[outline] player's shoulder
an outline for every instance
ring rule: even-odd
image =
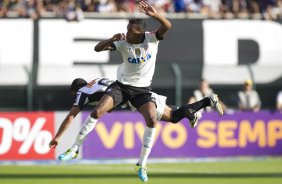
[[[161,40],[163,40],[163,38],[158,34],[157,30],[152,30],[154,31],[146,31],[145,34],[145,39],[150,42],[156,42],[156,43]]]
[[[95,88],[95,85],[97,85],[98,81],[102,79],[101,78],[97,78],[93,80],[91,80],[91,81],[87,83],[87,85],[79,89],[78,92],[81,93],[89,94],[92,88]]]
[[[115,79],[107,77],[101,77],[103,78],[98,78],[95,80],[100,81],[115,81]]]
[[[126,43],[128,41],[124,40],[119,40],[117,41],[112,42],[114,43]]]
[[[127,44],[127,41],[125,40],[121,40],[117,41],[115,41],[112,43],[116,46],[119,46]]]
[[[154,31],[146,31],[145,33],[145,37],[146,37],[150,36],[155,35],[157,30],[152,30]]]
[[[86,93],[86,95],[89,90],[89,87],[87,86],[85,86],[81,88],[77,91],[80,93]]]

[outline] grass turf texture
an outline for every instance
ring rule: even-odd
[[[282,158],[269,158],[264,159],[233,161],[209,162],[162,164],[149,164],[148,174],[149,178],[149,183],[156,184],[176,184],[180,183],[187,184],[246,184],[259,184],[282,183]],[[109,165],[72,165],[65,164],[61,165],[53,165],[21,166],[0,166],[0,183],[3,184],[72,184],[108,184],[113,183],[128,184],[141,183],[134,171],[134,165],[129,164]]]

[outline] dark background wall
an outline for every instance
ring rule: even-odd
[[[197,88],[202,75],[204,65],[203,50],[204,46],[203,29],[202,20],[172,19],[173,28],[168,33],[160,44],[155,73],[152,85],[155,92],[164,95],[168,97],[168,104],[175,104],[175,84],[174,75],[171,66],[172,63],[178,63],[182,72],[182,103],[187,103],[188,98],[192,95],[193,90]],[[45,86],[40,86],[36,84],[37,77],[38,53],[38,36],[40,33],[35,22],[34,35],[34,57],[33,64],[34,84],[32,92],[32,110],[67,110],[71,108],[72,102],[72,97],[69,92],[69,86],[65,85],[58,86],[53,85]],[[27,110],[27,95],[28,91],[27,86],[0,86],[0,106],[1,110]],[[277,92],[282,89],[282,78],[264,84],[259,84],[255,86],[258,91],[262,100],[263,108],[274,109]],[[258,45],[251,40],[249,41],[243,40],[239,42],[238,56],[239,54],[239,61],[238,65],[255,64],[256,59],[259,55],[258,50]],[[238,90],[242,88],[240,84],[219,84],[213,83],[211,86],[220,96],[226,105],[233,108],[236,107],[236,95]],[[111,52],[109,64],[116,64],[120,63],[121,58],[118,52]],[[156,27],[156,22],[148,18],[147,23],[148,30],[154,30]]]

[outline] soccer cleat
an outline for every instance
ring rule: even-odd
[[[78,153],[80,152],[76,151],[75,151],[71,149],[68,149],[66,152],[60,155],[59,155],[58,159],[62,162],[65,162],[69,160],[74,159],[78,157]]]
[[[136,164],[135,169],[135,170],[138,175],[139,179],[143,182],[147,182],[148,181],[148,177],[146,172],[146,168],[143,167],[138,165],[139,164]]]
[[[194,118],[193,119],[189,119],[190,126],[191,128],[195,128],[197,126],[198,122],[201,118],[202,116],[201,112],[197,112],[193,114],[194,116]]]
[[[224,111],[223,113],[223,109],[220,103],[219,102],[218,96],[216,94],[212,94],[209,98],[210,99],[211,107],[215,109],[220,115],[223,115]]]

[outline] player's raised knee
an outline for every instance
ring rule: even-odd
[[[104,113],[103,114],[103,110],[102,112],[99,108],[96,108],[92,111],[91,116],[92,117],[96,119],[98,119],[102,117]]]
[[[151,127],[156,127],[157,122],[158,124],[157,116],[155,115],[149,115],[144,119],[146,120],[146,124],[147,126],[153,128]]]

